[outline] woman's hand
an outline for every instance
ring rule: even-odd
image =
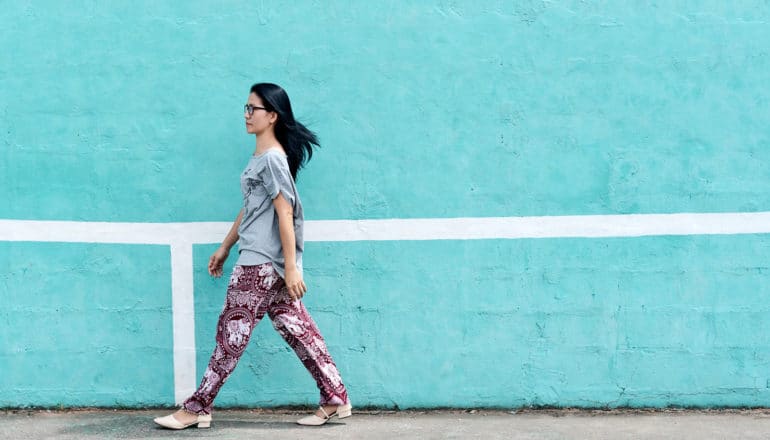
[[[307,288],[298,269],[296,268],[287,268],[285,271],[285,282],[290,296],[293,300],[297,300],[302,298],[305,293],[307,292]]]
[[[221,245],[214,254],[210,257],[208,265],[208,270],[210,275],[216,277],[221,277],[223,273],[223,266],[229,254],[229,250]]]

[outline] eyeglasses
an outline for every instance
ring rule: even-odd
[[[248,114],[250,116],[252,116],[255,110],[263,110],[267,111],[267,109],[263,107],[255,106],[251,104],[247,104],[245,105],[244,106],[244,112]]]

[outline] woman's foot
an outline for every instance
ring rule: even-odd
[[[211,414],[203,415],[197,415],[181,409],[176,412],[168,416],[154,419],[154,422],[161,426],[171,429],[183,429],[196,424],[198,428],[206,428],[210,427],[211,418]]]
[[[323,405],[317,410],[315,414],[301,419],[297,421],[297,424],[311,426],[319,426],[325,424],[330,419],[335,416],[341,419],[352,415],[352,405],[348,403],[344,405]]]

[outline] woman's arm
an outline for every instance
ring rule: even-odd
[[[209,274],[215,277],[220,277],[223,272],[223,266],[226,260],[229,255],[229,251],[239,238],[238,233],[238,229],[242,220],[243,212],[243,208],[239,213],[228,233],[220,246],[210,258],[208,266]]]
[[[242,220],[243,214],[243,210],[242,208],[238,215],[225,238],[221,246],[225,248],[228,252],[237,241],[239,237],[238,233],[238,229]]]
[[[294,232],[293,208],[280,192],[274,200],[274,206],[278,217],[280,237],[281,241],[285,264],[285,282],[291,297],[296,300],[301,298],[307,290],[301,275],[296,264],[296,240]]]

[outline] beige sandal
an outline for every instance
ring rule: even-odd
[[[311,426],[319,426],[324,424],[329,421],[332,417],[336,416],[340,419],[352,416],[352,405],[348,403],[346,404],[337,406],[335,410],[331,414],[327,414],[323,407],[324,406],[319,407],[320,411],[324,414],[324,417],[320,417],[314,414],[310,416],[299,419],[296,423],[300,425]]]
[[[188,424],[184,424],[179,421],[172,414],[167,416],[155,418],[154,422],[161,426],[169,429],[180,430],[197,424],[197,428],[209,428],[212,418],[211,414],[202,415],[198,415],[196,420]]]

